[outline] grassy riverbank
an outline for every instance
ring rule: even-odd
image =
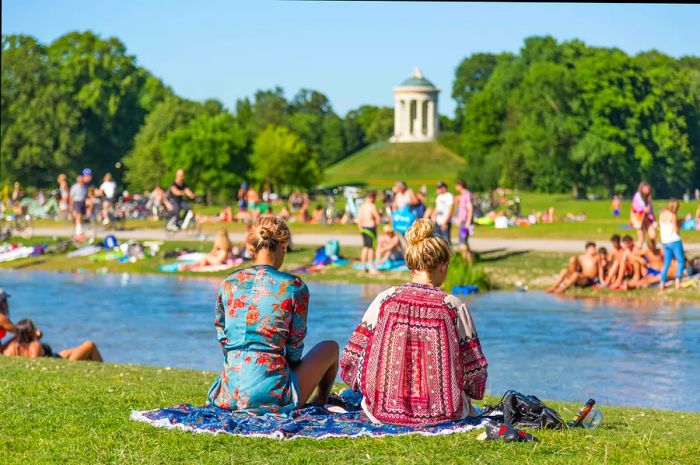
[[[529,290],[542,290],[550,285],[570,254],[560,253],[521,251],[492,251],[481,255],[477,266],[485,272],[493,289],[498,290],[524,289]],[[88,257],[68,257],[64,254],[52,254],[26,258],[0,264],[0,269],[60,271],[65,272],[110,273],[161,273],[160,266],[174,260],[162,258],[164,252],[180,249],[186,249],[204,252],[210,249],[210,242],[192,241],[168,241],[163,244],[160,254],[134,263],[104,262],[94,262]],[[604,289],[572,289],[566,294],[581,297],[602,297],[616,299],[670,300],[695,302],[700,301],[700,287],[696,286],[678,291],[669,288],[662,296],[657,289],[642,289],[626,291],[615,291]],[[301,275],[307,281],[351,283],[368,283],[390,285],[406,282],[410,276],[408,272],[384,272],[377,276],[370,276],[355,270],[350,265]],[[317,246],[300,246],[286,256],[284,270],[291,271],[311,263]],[[216,279],[223,279],[230,271],[209,273],[198,273],[192,272],[166,273],[172,275]],[[340,252],[353,263],[359,260],[360,247],[344,247]],[[36,237],[27,240],[15,239],[22,244],[54,244],[57,239]]]
[[[284,463],[443,463],[620,464],[693,463],[697,460],[700,414],[601,406],[605,419],[603,426],[596,430],[536,431],[541,442],[528,444],[507,444],[476,441],[477,432],[440,437],[410,437],[279,441],[196,434],[155,428],[129,419],[129,412],[183,403],[203,404],[214,373],[125,365],[98,364],[86,362],[73,363],[50,359],[20,359],[0,357],[0,455],[6,464],[182,463]],[[569,403],[547,402],[565,418],[571,418],[579,406]]]

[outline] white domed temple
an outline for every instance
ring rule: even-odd
[[[394,123],[394,135],[389,141],[394,142],[428,142],[436,140],[439,130],[439,123],[437,107],[437,102],[439,90],[427,79],[423,75],[420,69],[416,67],[411,76],[393,89],[395,98]]]

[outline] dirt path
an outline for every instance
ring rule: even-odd
[[[578,240],[554,239],[512,239],[477,237],[471,239],[472,247],[476,250],[491,250],[495,249],[524,250],[559,252],[583,252],[584,241]],[[133,239],[142,240],[212,240],[215,233],[209,231],[203,235],[197,235],[180,233],[172,235],[167,233],[162,229],[139,229],[123,231],[101,232],[96,235],[101,238],[111,233],[120,240],[129,240]],[[294,244],[303,245],[320,245],[331,239],[337,239],[341,246],[361,246],[360,235],[336,234],[305,233],[293,235]],[[59,236],[66,237],[71,235],[72,231],[70,227],[56,226],[58,227],[39,227],[34,229],[34,236]],[[700,243],[685,243],[684,248],[688,254],[700,254]],[[228,232],[232,241],[240,243],[243,239],[243,232]]]

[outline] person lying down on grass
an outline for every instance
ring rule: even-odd
[[[233,251],[234,247],[229,238],[226,230],[222,229],[219,233],[213,244],[212,250],[199,261],[195,263],[185,264],[181,265],[178,270],[181,271],[185,271],[192,270],[203,267],[226,264],[228,260],[233,259],[234,255]]]
[[[467,306],[454,296],[443,291],[440,286],[445,280],[450,259],[450,247],[442,237],[436,237],[434,223],[428,219],[418,219],[405,234],[408,244],[405,255],[406,263],[414,274],[410,283],[393,287],[378,295],[370,305],[360,323],[352,334],[341,359],[341,377],[353,390],[362,392],[362,409],[372,422],[396,425],[417,426],[430,425],[462,419],[475,414],[470,399],[483,399],[487,377],[487,365],[474,324]]]
[[[73,361],[85,360],[101,362],[103,361],[102,357],[95,344],[91,341],[86,341],[78,346],[54,353],[49,345],[40,342],[41,333],[37,331],[36,327],[32,321],[28,319],[22,319],[16,325],[17,331],[15,337],[6,344],[1,355],[10,356],[17,356],[31,358],[48,357],[61,358]]]

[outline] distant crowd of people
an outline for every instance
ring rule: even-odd
[[[576,257],[571,257],[568,266],[562,270],[548,292],[563,293],[572,286],[585,287],[595,285],[606,288],[617,289],[630,289],[657,286],[663,291],[672,275],[676,289],[680,289],[684,273],[689,276],[694,275],[700,267],[700,260],[687,261],[680,233],[683,221],[679,217],[679,202],[673,198],[656,216],[653,205],[651,186],[643,181],[632,199],[630,210],[630,227],[636,231],[636,240],[628,234],[622,238],[617,234],[611,236],[611,251],[603,247],[597,248],[594,242],[586,243],[584,253]],[[620,205],[619,201],[611,206],[614,213],[618,218]],[[700,203],[696,214],[700,215]]]

